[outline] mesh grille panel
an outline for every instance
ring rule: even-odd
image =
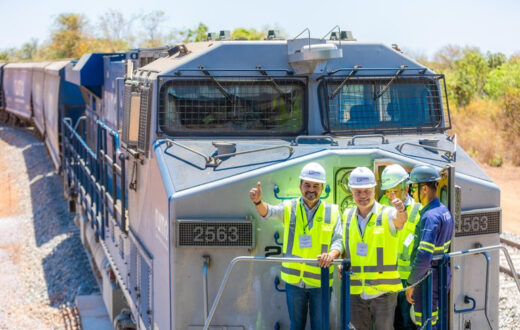
[[[128,144],[130,143],[129,138],[130,113],[131,98],[132,90],[132,86],[130,85],[125,84],[124,91],[124,98],[123,119],[123,130],[122,139],[124,143]]]
[[[254,243],[253,234],[253,225],[251,221],[223,222],[195,221],[179,221],[178,228],[178,246],[204,246],[227,247],[252,247]]]
[[[462,212],[460,219],[455,219],[455,237],[478,235],[500,233],[501,231],[501,209],[497,209],[492,209],[478,210],[467,212]]]
[[[141,255],[140,287],[139,312],[147,329],[151,328],[151,295],[150,295],[152,287],[151,286],[151,276],[152,276],[150,267]]]
[[[145,153],[147,152],[149,129],[149,124],[150,112],[152,97],[151,93],[152,91],[151,87],[143,86],[141,89],[139,123],[138,143],[137,147],[138,151]]]
[[[129,290],[132,297],[135,302],[137,299],[137,294],[138,288],[137,281],[138,277],[137,276],[138,274],[137,249],[134,243],[132,241],[130,244],[130,263],[129,286]]]
[[[444,100],[440,89],[444,85],[438,83],[442,76],[416,77],[405,76],[393,79],[389,77],[365,78],[350,78],[343,84],[343,80],[335,78],[326,80],[322,85],[321,98],[326,101],[325,108],[329,111],[323,115],[326,126],[332,131],[348,131],[353,133],[405,131],[410,130],[417,131],[417,129],[431,130],[448,129],[451,123],[444,123],[444,118],[450,119],[447,103],[443,105]],[[447,113],[443,117],[443,108]]]
[[[179,80],[175,79],[164,84],[161,89],[159,116],[159,123],[161,130],[171,135],[187,133],[197,133],[237,135],[266,134],[296,134],[304,130],[305,85],[302,81],[282,79],[224,78],[217,80],[205,79]]]

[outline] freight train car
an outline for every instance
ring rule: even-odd
[[[153,49],[137,49],[126,52],[88,54],[66,67],[66,81],[80,88],[86,111],[76,124],[68,118],[62,119],[63,133],[61,152],[66,195],[76,213],[83,243],[90,254],[109,316],[117,328],[172,329],[288,329],[289,325],[279,263],[265,263],[255,259],[235,265],[224,291],[220,291],[231,261],[238,256],[282,257],[283,225],[278,221],[261,219],[249,199],[248,190],[261,180],[266,203],[275,204],[298,195],[298,172],[309,161],[319,162],[327,171],[327,186],[322,199],[340,206],[341,211],[353,204],[347,184],[350,172],[359,165],[372,168],[378,179],[386,165],[397,163],[409,169],[418,164],[431,164],[444,173],[438,194],[456,217],[451,249],[457,251],[498,245],[501,228],[500,190],[486,174],[457,144],[455,136],[447,135],[451,125],[444,78],[397,50],[382,44],[356,41],[348,31],[334,31],[322,39],[309,37],[284,40],[273,32],[263,41],[230,40],[229,33],[209,34],[207,41]],[[484,256],[473,254],[451,260],[453,278],[447,312],[451,329],[476,329],[485,324],[498,328],[498,251]],[[12,64],[5,66],[8,79],[6,93],[11,98],[6,109],[12,112],[14,96],[26,96],[24,83],[13,83]],[[331,328],[340,328],[339,281],[335,281],[331,303]]]

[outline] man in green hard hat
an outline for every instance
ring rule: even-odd
[[[381,188],[385,193],[380,200],[381,205],[393,206],[390,202],[394,196],[400,199],[405,205],[407,216],[407,220],[401,230],[397,232],[398,242],[397,252],[398,270],[403,285],[405,285],[411,270],[410,261],[415,238],[415,229],[420,219],[420,214],[421,204],[416,202],[409,194],[408,181],[409,174],[401,165],[393,164],[388,166],[383,170],[381,178],[382,183]],[[397,304],[395,312],[394,325],[395,329],[414,330],[416,327],[410,316],[410,304],[406,299],[405,292],[398,292]]]

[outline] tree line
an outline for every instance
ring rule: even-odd
[[[520,148],[512,147],[520,144],[520,53],[508,57],[501,53],[483,53],[478,48],[447,45],[436,52],[431,59],[423,55],[408,54],[422,64],[445,75],[451,112],[453,130],[459,134],[459,141],[463,148],[469,152],[473,158],[494,166],[501,166],[506,161],[520,166]],[[48,40],[40,42],[34,38],[18,48],[0,50],[0,62],[50,60],[66,58],[78,58],[88,52],[108,52],[123,51],[137,47],[155,47],[163,45],[201,41],[206,38],[210,28],[201,22],[193,28],[181,29],[165,29],[167,18],[163,11],[155,11],[127,17],[117,10],[110,9],[105,12],[92,24],[84,15],[76,13],[62,13],[55,18]],[[260,30],[252,28],[235,28],[231,34],[232,39],[260,40],[265,38],[269,29],[282,30],[278,27],[267,26]]]
[[[513,146],[520,144],[520,53],[515,54],[508,57],[501,53],[483,53],[478,48],[447,45],[434,54],[432,61],[420,55],[416,59],[421,63],[437,72],[445,75],[454,131],[458,133],[460,143],[470,154],[473,158],[493,166],[501,166],[505,161],[520,167],[520,149]]]
[[[205,24],[199,23],[197,27],[182,29],[165,29],[167,17],[163,11],[152,11],[147,13],[126,17],[117,10],[109,9],[100,16],[93,24],[83,14],[73,13],[62,13],[55,18],[51,29],[49,39],[40,43],[37,39],[32,39],[18,48],[0,49],[0,61],[12,62],[17,61],[31,61],[50,60],[68,58],[77,58],[86,53],[93,52],[108,52],[123,51],[138,47],[154,47],[182,42],[192,42],[205,40],[210,29]],[[231,33],[232,39],[239,39],[260,40],[265,38],[270,27],[266,26],[260,30],[252,28],[236,28]],[[135,32],[137,26],[140,32]]]

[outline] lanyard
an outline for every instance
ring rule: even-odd
[[[305,235],[307,234],[306,229],[308,226],[308,220],[305,215],[305,219],[307,220],[305,224],[304,220],[304,216],[302,203],[300,201],[300,210],[302,222],[304,234]]]

